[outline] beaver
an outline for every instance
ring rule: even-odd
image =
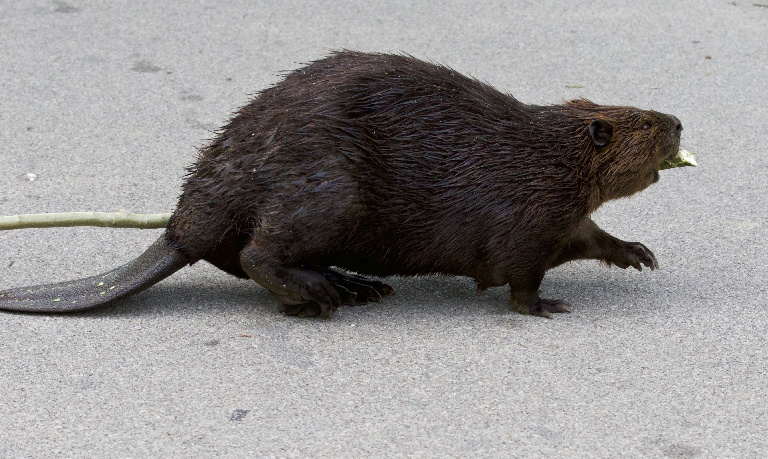
[[[446,66],[427,62],[409,56],[340,50],[285,75],[279,83],[258,93],[221,128],[187,171],[178,203],[163,235],[138,258],[109,272],[86,279],[0,291],[0,310],[55,312],[83,310],[108,303],[151,286],[185,266],[204,260],[235,276],[253,279],[272,294],[286,315],[330,317],[339,306],[378,301],[395,290],[383,282],[363,276],[465,275],[476,280],[478,291],[509,284],[511,308],[521,313],[547,317],[572,309],[567,301],[539,298],[538,289],[546,271],[571,260],[594,259],[623,268],[659,267],[653,253],[641,243],[622,241],[599,228],[589,217],[605,201],[633,195],[658,181],[660,164],[678,152],[682,125],[675,116],[624,106],[602,106],[582,98],[550,106],[527,105],[477,79],[463,75]]]

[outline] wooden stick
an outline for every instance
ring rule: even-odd
[[[170,217],[171,213],[155,214],[139,214],[128,212],[116,212],[112,213],[102,212],[73,212],[69,213],[58,213],[26,214],[0,217],[0,230],[7,230],[29,228],[64,227],[77,226],[92,226],[122,228],[137,228],[144,229],[165,228]]]

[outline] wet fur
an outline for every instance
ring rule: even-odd
[[[659,163],[677,152],[681,127],[676,117],[629,107],[601,106],[583,99],[552,106],[526,105],[480,81],[462,75],[449,68],[406,56],[342,51],[289,73],[280,83],[259,93],[224,126],[187,172],[181,197],[164,237],[191,264],[203,259],[234,275],[253,278],[273,294],[288,314],[329,316],[339,305],[378,299],[392,290],[384,284],[350,276],[331,267],[377,276],[436,274],[470,276],[477,281],[479,289],[510,284],[512,306],[520,312],[545,316],[570,309],[566,302],[538,298],[537,291],[546,270],[573,259],[594,258],[623,267],[658,266],[652,253],[641,244],[621,241],[599,229],[588,216],[605,201],[632,195],[658,180]]]

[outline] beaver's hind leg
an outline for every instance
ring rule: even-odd
[[[302,317],[309,317],[321,315],[325,318],[329,318],[340,304],[340,297],[333,285],[322,275],[318,272],[303,268],[282,265],[277,259],[258,247],[252,240],[240,253],[240,264],[249,277],[267,289],[281,304],[281,312]]]
[[[395,291],[392,287],[382,282],[373,280],[360,276],[329,267],[324,270],[322,274],[336,289],[341,299],[341,304],[346,304],[352,306],[364,304],[369,301],[380,302],[383,296],[395,293]]]

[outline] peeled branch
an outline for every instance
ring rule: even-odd
[[[129,212],[116,212],[112,213],[100,212],[72,212],[70,213],[58,213],[26,214],[0,217],[0,230],[5,230],[29,228],[84,226],[92,226],[122,228],[135,228],[146,229],[165,228],[170,217],[171,213],[157,214],[137,214]]]
[[[697,166],[697,163],[694,158],[695,152],[689,151],[683,149],[679,149],[678,154],[674,158],[667,160],[663,161],[660,168],[661,170],[666,169],[687,166]]]

